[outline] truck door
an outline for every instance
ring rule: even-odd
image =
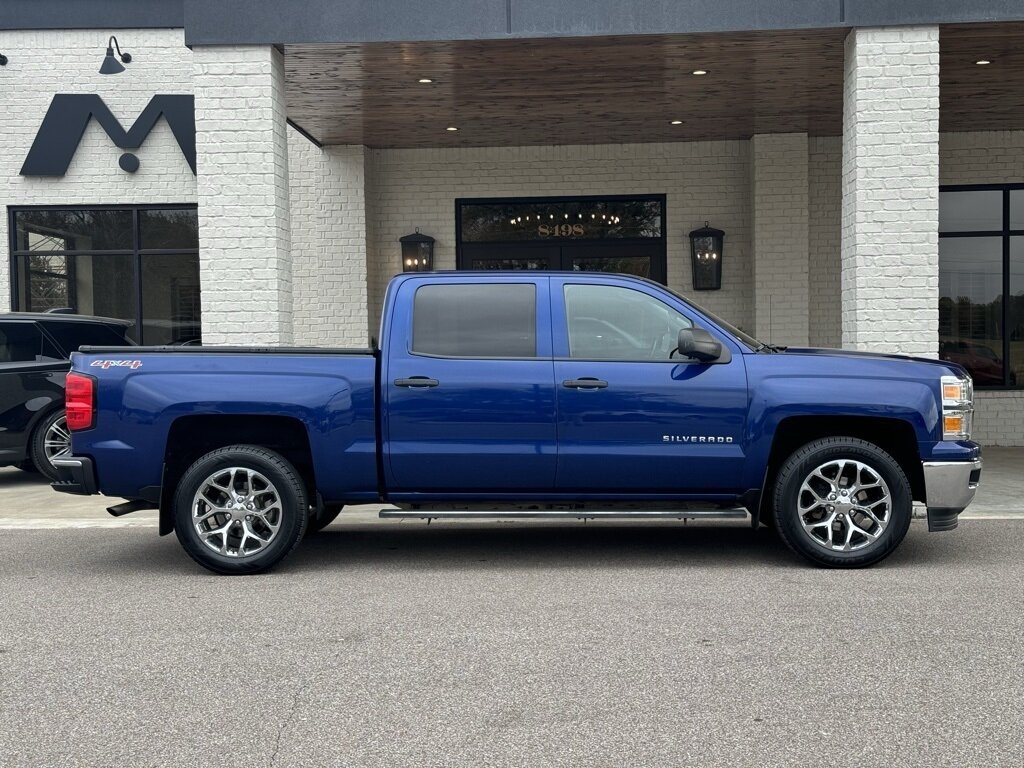
[[[733,339],[718,338],[730,351],[729,362],[705,364],[669,356],[676,347],[679,330],[695,325],[684,303],[649,286],[603,277],[601,282],[568,277],[551,279],[558,433],[557,489],[561,493],[608,495],[729,493],[740,490],[743,462],[742,435],[747,409],[747,389],[743,355]]]
[[[470,275],[409,281],[401,286],[394,302],[387,356],[382,365],[384,450],[390,499],[398,501],[411,494],[455,495],[483,490],[493,494],[553,491],[556,462],[555,401],[547,277],[492,278]]]

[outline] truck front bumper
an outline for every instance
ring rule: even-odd
[[[67,456],[53,459],[53,463],[58,473],[58,479],[50,485],[54,490],[65,493],[80,495],[91,495],[97,493],[96,476],[92,460],[84,457]]]
[[[980,481],[982,466],[981,457],[967,461],[948,461],[923,462],[926,497],[928,527],[929,531],[942,531],[955,529],[958,524],[958,515],[972,502]]]

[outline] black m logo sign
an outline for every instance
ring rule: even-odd
[[[192,95],[155,95],[127,132],[98,95],[90,94],[59,94],[54,97],[20,172],[23,176],[63,176],[68,168],[90,119],[94,117],[114,144],[123,150],[138,149],[152,130],[161,116],[165,118],[193,173],[196,173],[196,149],[194,99]],[[118,160],[122,169],[133,173],[138,167],[138,158],[127,152]]]

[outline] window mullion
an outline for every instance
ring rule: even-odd
[[[1011,304],[1010,285],[1010,188],[1004,188],[1003,193],[1003,226],[1002,249],[1003,264],[1002,285],[1002,327],[1003,345],[1003,383],[1005,387],[1010,387],[1010,340],[1009,325]]]

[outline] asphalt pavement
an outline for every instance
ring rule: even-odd
[[[151,527],[27,530],[0,528],[0,766],[589,766],[1021,766],[1024,762],[1024,557],[1024,520],[967,520],[956,531],[932,535],[916,520],[903,546],[882,565],[862,571],[828,571],[806,566],[782,547],[771,533],[732,523],[621,525],[465,523],[340,523],[309,539],[274,573],[256,577],[214,577],[190,562],[172,537],[159,538]]]

